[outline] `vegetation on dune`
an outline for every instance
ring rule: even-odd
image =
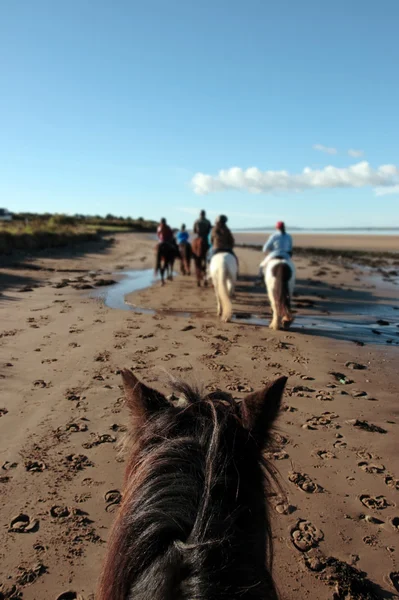
[[[138,232],[156,232],[156,223],[142,218],[119,217],[109,214],[105,217],[97,216],[54,214],[15,213],[11,222],[0,223],[0,254],[9,254],[17,250],[30,252],[48,248],[54,248],[99,239],[101,234],[133,231]]]

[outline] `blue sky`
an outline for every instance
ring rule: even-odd
[[[158,218],[165,215],[173,225],[191,221],[201,207],[207,208],[211,217],[221,212],[229,214],[232,227],[263,226],[281,218],[295,226],[399,226],[399,80],[396,74],[399,62],[399,2],[395,0],[336,0],[329,4],[314,0],[270,2],[263,0],[145,0],[67,0],[14,0],[0,5],[0,205],[15,210],[140,216]]]

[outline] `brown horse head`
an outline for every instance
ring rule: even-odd
[[[264,450],[268,443],[271,429],[278,413],[286,378],[277,379],[262,390],[249,395],[239,404],[228,393],[218,392],[204,395],[184,384],[175,385],[175,393],[180,399],[178,403],[170,401],[161,393],[143,384],[129,370],[122,373],[127,404],[131,414],[130,437],[131,442],[122,504],[111,534],[99,592],[98,600],[179,600],[238,599],[255,600],[276,599],[277,595],[270,571],[271,549],[271,533],[264,487],[270,487],[270,467],[264,457]]]

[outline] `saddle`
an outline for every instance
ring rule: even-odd
[[[209,259],[209,254],[208,257],[208,263],[216,254],[221,253],[227,253],[232,255],[235,259],[237,263],[237,270],[239,267],[239,261],[237,256],[232,249],[227,249],[220,248],[216,249],[213,249],[213,252],[211,249],[212,255]]]
[[[167,241],[159,241],[157,245],[156,244],[156,249],[157,249],[162,246],[165,246],[176,249],[177,245],[175,241],[171,242]]]
[[[273,259],[276,260],[274,259],[282,260],[286,260],[287,258],[287,254],[291,259],[293,254],[292,252],[287,252],[284,254],[286,254],[285,256],[281,255],[274,256]]]
[[[233,249],[229,249],[217,248],[218,249],[213,249],[213,251],[212,256],[213,256],[219,253],[228,253],[235,257],[238,264],[238,259]]]

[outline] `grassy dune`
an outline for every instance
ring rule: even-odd
[[[151,221],[147,221],[143,219],[119,218],[110,215],[104,218],[100,217],[94,217],[58,215],[39,215],[27,213],[14,215],[14,221],[0,223],[0,254],[11,254],[16,251],[32,252],[44,249],[59,247],[90,241],[98,240],[103,233],[112,233],[133,231],[138,232],[152,232],[156,230],[156,224]]]

